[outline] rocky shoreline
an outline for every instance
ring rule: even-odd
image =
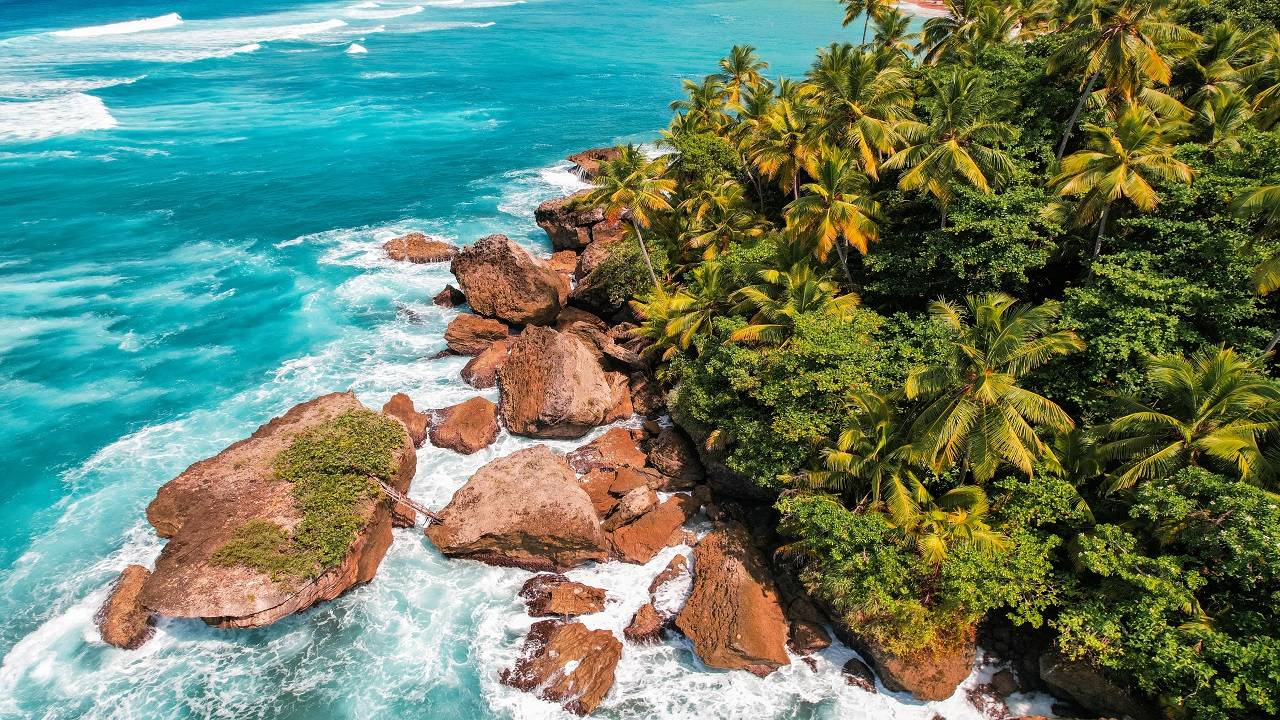
[[[426,524],[425,537],[446,556],[535,572],[519,592],[534,622],[514,665],[501,673],[501,681],[583,716],[595,710],[613,687],[615,667],[629,647],[682,635],[705,667],[766,675],[832,645],[832,632],[863,656],[845,665],[846,681],[873,693],[881,686],[925,701],[949,698],[975,667],[976,644],[926,658],[895,658],[860,640],[855,629],[836,625],[808,598],[789,567],[776,560],[770,499],[726,468],[706,446],[706,429],[674,427],[666,416],[665,389],[646,358],[628,307],[609,313],[591,298],[590,274],[625,235],[622,222],[575,206],[575,196],[544,202],[535,215],[556,250],[550,261],[535,257],[503,235],[488,236],[462,249],[415,232],[385,243],[389,259],[414,263],[448,263],[457,281],[433,299],[441,307],[470,306],[447,326],[445,354],[469,356],[460,378],[475,389],[498,388],[497,404],[479,395],[451,407],[419,410],[406,394],[394,395],[377,416],[393,419],[401,434],[386,477],[350,504],[353,532],[340,558],[304,577],[277,573],[264,566],[219,560],[250,523],[271,523],[289,538],[305,534],[305,519],[290,485],[278,477],[279,457],[298,438],[349,412],[370,412],[350,393],[332,393],[299,405],[213,457],[196,463],[161,488],[146,515],[166,544],[153,569],[129,566],[96,617],[103,642],[130,650],[146,643],[157,617],[196,618],[220,628],[264,626],[372,580],[392,540],[391,527],[413,526],[421,513],[407,499],[419,449],[429,444],[442,452],[476,453],[494,443],[501,428],[514,435],[553,440],[582,438],[601,426],[614,426],[567,455],[539,444],[485,463]],[[607,590],[571,581],[561,573],[588,563],[616,562],[645,564],[677,544],[693,551],[675,555],[648,587],[648,601],[637,610],[620,638],[606,630],[592,630],[576,618],[598,612],[611,601]],[[1039,674],[1011,657],[1019,673],[1005,671],[969,699],[990,718],[1011,718],[1003,700],[1021,688],[1044,688]],[[611,151],[599,148],[572,156],[579,175],[588,180]],[[1054,689],[1078,700],[1069,672],[1052,666],[1073,685]]]

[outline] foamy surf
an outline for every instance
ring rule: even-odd
[[[122,35],[174,27],[184,22],[178,13],[170,13],[158,17],[64,30],[51,32],[51,35],[63,38],[88,38],[117,35]]]
[[[354,7],[348,9],[345,14],[350,17],[362,19],[387,19],[416,14],[423,12],[424,8],[421,4],[408,7],[397,8],[373,9],[379,6],[374,5],[374,8]]]
[[[81,93],[71,93],[48,99],[28,102],[0,102],[0,140],[38,140],[56,136],[94,130],[103,130],[116,127],[118,123],[100,98]]]
[[[345,53],[349,55],[367,54],[369,50],[359,43],[352,43],[346,48]]]

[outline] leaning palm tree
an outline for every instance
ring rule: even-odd
[[[881,15],[893,7],[893,3],[888,0],[840,0],[841,4],[845,6],[845,10],[842,26],[847,26],[853,23],[860,15],[864,18],[861,44],[866,46],[867,40],[868,24],[873,19],[878,20]]]
[[[813,109],[799,102],[779,101],[770,110],[752,149],[752,160],[762,175],[777,180],[782,189],[791,191],[795,198],[799,197],[800,179],[805,173],[812,175],[816,173],[820,149],[820,141],[815,125],[811,120]]]
[[[1152,184],[1162,182],[1191,182],[1192,168],[1173,157],[1173,147],[1166,141],[1163,129],[1151,112],[1133,102],[1116,117],[1114,126],[1086,125],[1087,148],[1071,155],[1063,161],[1060,172],[1051,182],[1061,196],[1078,198],[1071,219],[1077,227],[1098,223],[1093,256],[1098,257],[1112,206],[1118,200],[1127,199],[1143,212],[1153,210],[1161,199]]]
[[[985,97],[984,86],[976,73],[955,69],[943,78],[929,77],[927,83],[931,90],[932,106],[928,124],[904,123],[900,128],[909,144],[887,160],[882,167],[889,169],[904,169],[898,185],[904,190],[921,190],[934,197],[939,207],[942,227],[946,225],[947,207],[953,197],[955,185],[967,184],[984,193],[989,193],[1013,173],[1013,161],[999,147],[1013,138],[1016,130],[1007,123],[990,120],[988,112],[1000,104]]]
[[[744,89],[756,87],[765,82],[762,72],[768,69],[769,64],[758,57],[755,52],[756,48],[750,45],[734,45],[727,56],[719,61],[720,72],[718,78],[727,93],[726,98],[729,106],[738,105]]]
[[[911,111],[915,98],[911,80],[904,68],[896,65],[887,66],[873,53],[847,45],[832,45],[821,50],[807,76],[821,115],[820,130],[829,144],[851,147],[865,173],[877,179],[880,162],[905,142],[899,129],[912,118]]]
[[[1191,51],[1199,36],[1170,21],[1168,16],[1169,0],[1099,0],[1088,5],[1089,10],[1079,15],[1063,29],[1067,32],[1080,32],[1078,40],[1067,43],[1050,60],[1046,70],[1053,75],[1067,69],[1081,73],[1081,94],[1067,122],[1056,156],[1061,161],[1084,104],[1100,81],[1104,87],[1113,89],[1122,100],[1133,100],[1147,83],[1166,85],[1171,81],[1173,60]]]
[[[931,316],[954,333],[951,352],[933,364],[911,371],[906,382],[906,397],[924,403],[913,424],[913,434],[920,440],[924,458],[938,470],[959,463],[980,482],[990,479],[1002,463],[1008,463],[1030,476],[1036,461],[1052,452],[1037,435],[1036,427],[1062,433],[1075,426],[1068,414],[1050,400],[1018,385],[1023,376],[1055,357],[1081,350],[1085,344],[1071,331],[1052,330],[1060,313],[1060,305],[1054,301],[1035,306],[1019,305],[1011,296],[996,293],[968,297],[965,309],[942,300],[931,304]]]
[[[1112,491],[1131,487],[1138,482],[1167,477],[1189,465],[1233,474],[1245,481],[1260,484],[1271,475],[1259,443],[1266,433],[1280,429],[1280,389],[1262,373],[1259,360],[1242,358],[1230,348],[1205,349],[1188,358],[1177,356],[1152,357],[1148,361],[1148,377],[1153,395],[1150,399],[1126,398],[1120,415],[1105,426],[1111,440],[1098,449],[1104,458],[1124,461],[1106,486]]]
[[[893,516],[904,516],[929,498],[913,460],[913,448],[906,425],[901,422],[890,400],[870,390],[862,390],[852,394],[855,405],[854,423],[842,431],[834,441],[820,451],[820,460],[817,467],[787,478],[791,482],[806,488],[828,490],[856,497],[858,508],[885,509]]]
[[[630,222],[640,247],[654,290],[659,291],[660,287],[643,234],[642,229],[649,227],[655,214],[671,210],[667,196],[675,189],[676,182],[665,177],[665,159],[647,160],[635,145],[629,144],[618,148],[619,155],[616,159],[602,163],[596,187],[581,201],[584,206],[601,208],[613,222],[625,216]]]
[[[787,227],[793,237],[812,243],[815,256],[821,261],[826,261],[832,249],[836,250],[844,273],[848,274],[847,259],[844,248],[846,243],[865,255],[870,244],[879,238],[877,219],[880,204],[870,198],[867,178],[845,152],[837,148],[826,148],[823,153],[823,158],[813,181],[803,186],[805,194],[784,208]]]
[[[755,343],[777,346],[785,345],[791,338],[796,320],[804,314],[824,315],[836,320],[846,318],[860,302],[857,294],[840,295],[838,285],[805,263],[799,263],[787,270],[767,269],[760,272],[761,283],[743,288],[735,294],[739,302],[734,311],[754,313],[747,324],[732,333],[729,338],[732,342]]]

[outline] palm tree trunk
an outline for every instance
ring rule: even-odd
[[[946,206],[939,204],[940,216],[940,229],[945,230],[946,226],[947,218],[947,210]]]
[[[845,277],[850,287],[853,285],[851,275],[848,266],[847,258],[845,249],[843,239],[838,237],[836,241],[836,248],[839,260]]]
[[[647,269],[651,279],[654,289],[657,290],[659,286],[649,253],[639,225],[632,217],[631,223],[636,233],[637,237]]]
[[[798,176],[798,170],[797,173],[793,178],[793,193],[794,199],[798,201],[800,197],[799,191]]]
[[[1099,223],[1099,230],[1096,238],[1092,257],[1096,259],[1100,254],[1103,238],[1105,233],[1109,210],[1109,206],[1105,206],[1102,212]]]
[[[863,29],[861,45],[864,46],[866,45],[866,41],[870,16],[869,10],[864,17],[864,27]]]
[[[1079,115],[1087,99],[1092,92],[1100,73],[1100,69],[1095,71],[1089,80],[1083,93],[1076,104],[1064,130],[1064,134],[1057,151],[1056,160],[1061,161]]]
[[[1271,340],[1265,348],[1264,353],[1270,354],[1280,342],[1280,330],[1277,331]]]

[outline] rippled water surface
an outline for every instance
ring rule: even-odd
[[[832,0],[441,0],[333,3],[46,0],[0,3],[0,447],[0,717],[117,718],[559,717],[559,709],[497,684],[497,671],[512,660],[529,623],[514,595],[526,573],[444,560],[416,531],[400,530],[376,580],[336,601],[256,631],[219,631],[192,622],[163,622],[151,643],[131,654],[104,646],[91,622],[116,573],[130,562],[150,563],[162,547],[143,519],[143,508],[164,481],[291,406],[321,393],[351,388],[371,407],[404,390],[422,407],[443,407],[475,394],[456,377],[463,359],[431,360],[451,313],[429,302],[450,278],[445,267],[398,265],[382,259],[380,242],[415,228],[465,243],[501,231],[540,253],[550,249],[530,217],[538,202],[581,187],[558,159],[586,146],[655,138],[683,76],[706,73],[733,42],[752,42],[781,72],[800,73],[818,45],[855,35],[839,28],[840,9]],[[851,652],[837,646],[819,658],[817,672],[798,662],[766,679],[703,669],[683,643],[626,648],[614,690],[598,713],[608,717],[893,718],[972,717],[961,694],[936,708],[848,687],[837,670]],[[610,564],[574,571],[575,578],[608,587],[616,602],[586,623],[620,631],[675,548],[643,567]],[[529,443],[503,434],[496,445],[472,457],[422,450],[413,496],[441,506],[477,466]]]

